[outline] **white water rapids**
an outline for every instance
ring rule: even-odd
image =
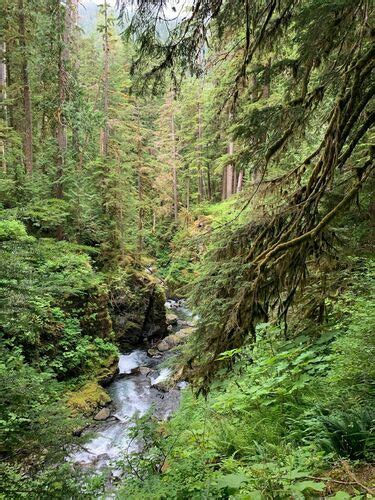
[[[78,465],[85,466],[94,466],[98,469],[109,466],[116,468],[115,462],[126,454],[137,451],[138,447],[136,440],[132,440],[129,435],[133,417],[143,415],[153,406],[153,414],[160,420],[168,418],[178,406],[180,397],[179,389],[184,387],[183,383],[165,392],[158,389],[157,384],[164,382],[171,376],[171,369],[159,366],[166,356],[156,360],[148,356],[146,350],[136,349],[129,353],[119,355],[119,376],[111,383],[107,389],[112,399],[115,409],[110,419],[104,422],[99,423],[94,437],[80,450],[71,455],[69,459]],[[189,314],[186,309],[181,311],[167,303],[167,307],[181,317],[186,318]],[[137,367],[148,367],[152,370],[149,374],[145,375],[136,370]]]

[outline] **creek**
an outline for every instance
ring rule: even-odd
[[[148,412],[159,420],[164,420],[170,417],[179,405],[180,391],[186,384],[182,382],[166,390],[165,383],[171,374],[171,370],[162,365],[174,354],[170,352],[161,353],[158,357],[149,357],[146,348],[138,348],[128,352],[121,354],[119,358],[119,373],[115,380],[106,388],[112,399],[113,410],[109,419],[96,425],[94,431],[94,436],[85,444],[83,448],[70,456],[70,460],[81,466],[93,466],[99,470],[109,467],[116,471],[116,462],[125,455],[139,450],[140,444],[130,437],[130,430],[134,423],[134,417],[143,415]],[[184,306],[183,302],[167,301],[166,306],[167,310],[178,317],[177,325],[172,328],[174,333],[186,327],[187,322],[191,321],[191,312]]]

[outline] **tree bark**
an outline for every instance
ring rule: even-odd
[[[174,93],[171,98],[171,130],[172,152],[172,166],[173,188],[173,207],[174,219],[176,223],[178,220],[178,191],[177,168],[177,151],[175,129],[175,121],[173,105],[174,99]]]
[[[24,116],[23,133],[23,145],[25,168],[27,173],[31,175],[33,171],[33,135],[32,112],[29,79],[27,58],[26,49],[25,9],[23,0],[18,0],[18,13],[19,35],[19,42],[21,50],[21,72],[23,91],[23,112]]]
[[[0,65],[0,101],[2,106],[3,112],[3,116],[6,128],[8,125],[8,108],[6,104],[3,104],[7,97],[7,75],[6,52],[6,42],[1,40],[0,45],[1,56]],[[2,136],[0,139],[0,147],[2,162],[2,170],[5,174],[7,171],[6,159],[5,150],[5,141]]]
[[[225,200],[227,197],[227,167],[224,167],[222,177],[222,200]]]
[[[143,249],[143,219],[144,215],[143,210],[143,190],[142,167],[142,142],[140,120],[140,113],[139,108],[137,103],[136,106],[137,133],[136,143],[137,141],[137,170],[138,192],[138,233],[137,244],[138,252],[142,253]]]
[[[226,198],[229,198],[233,193],[234,170],[234,168],[233,163],[226,166]],[[228,147],[228,155],[232,155],[234,151],[234,145],[233,141],[230,141]]]
[[[241,192],[243,183],[243,174],[245,173],[241,169],[238,175],[237,185],[236,189],[236,193],[237,193]]]
[[[108,24],[108,5],[106,0],[104,0],[104,25],[103,42],[104,62],[103,85],[103,107],[104,123],[103,128],[101,132],[101,152],[103,159],[107,158],[108,154],[109,129],[108,120],[109,96],[109,47]]]

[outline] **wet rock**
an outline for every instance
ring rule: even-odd
[[[164,393],[168,392],[170,388],[167,380],[163,380],[165,381],[161,381],[154,384],[152,384],[152,387],[159,391]]]
[[[170,349],[170,348],[174,346],[166,339],[169,339],[167,338],[172,336],[170,336],[168,336],[163,340],[157,344],[157,348],[160,352],[164,352]]]
[[[166,317],[166,322],[168,326],[176,326],[178,322],[178,318],[177,315],[173,314],[167,314]]]
[[[148,376],[155,371],[152,368],[144,366],[139,368],[139,373],[144,376]]]
[[[95,381],[91,381],[84,384],[84,385],[72,392],[68,393],[68,405],[71,409],[73,414],[82,414],[86,416],[90,416],[101,407],[111,402],[111,398],[99,383]]]
[[[107,359],[102,361],[103,369],[99,372],[98,377],[98,381],[102,387],[107,387],[110,383],[114,381],[119,372],[118,361],[118,356],[112,356]]]
[[[192,327],[188,327],[166,337],[156,345],[157,349],[161,352],[164,352],[183,343],[194,330]]]
[[[158,350],[159,349],[154,348],[150,348],[150,350],[149,348],[147,352],[148,354],[148,355],[152,357],[160,354]]]
[[[129,373],[128,374],[132,375],[136,375],[140,373],[140,367],[138,366],[131,368]]]
[[[109,293],[110,297],[109,305],[112,321],[113,329],[118,340],[123,343],[127,343],[131,345],[139,345],[145,341],[148,342],[155,338],[161,338],[166,335],[167,331],[165,304],[165,296],[164,289],[155,277],[143,271],[134,263],[134,268],[129,267],[128,272],[120,273],[113,281],[110,285],[110,289]]]
[[[94,420],[101,421],[107,420],[110,416],[111,413],[109,408],[105,407],[106,408],[102,408],[94,417],[93,416]]]

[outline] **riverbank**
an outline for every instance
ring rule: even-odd
[[[192,322],[191,313],[182,302],[169,301],[166,305],[168,313],[167,319],[170,335],[159,341],[152,347],[145,346],[120,354],[118,361],[117,374],[105,389],[109,399],[104,402],[103,408],[92,417],[94,421],[85,432],[94,432],[94,436],[77,451],[70,455],[69,460],[80,467],[93,467],[97,470],[109,469],[113,471],[118,470],[118,463],[124,456],[136,451],[142,446],[139,440],[132,438],[130,431],[134,425],[134,419],[142,416],[149,412],[150,418],[154,418],[160,421],[168,419],[179,405],[181,389],[186,385],[169,379],[173,371],[167,366],[175,353],[174,348],[187,338],[186,329],[192,330]],[[165,344],[168,337],[180,338],[179,343]],[[185,331],[184,335],[178,337],[179,333]]]

